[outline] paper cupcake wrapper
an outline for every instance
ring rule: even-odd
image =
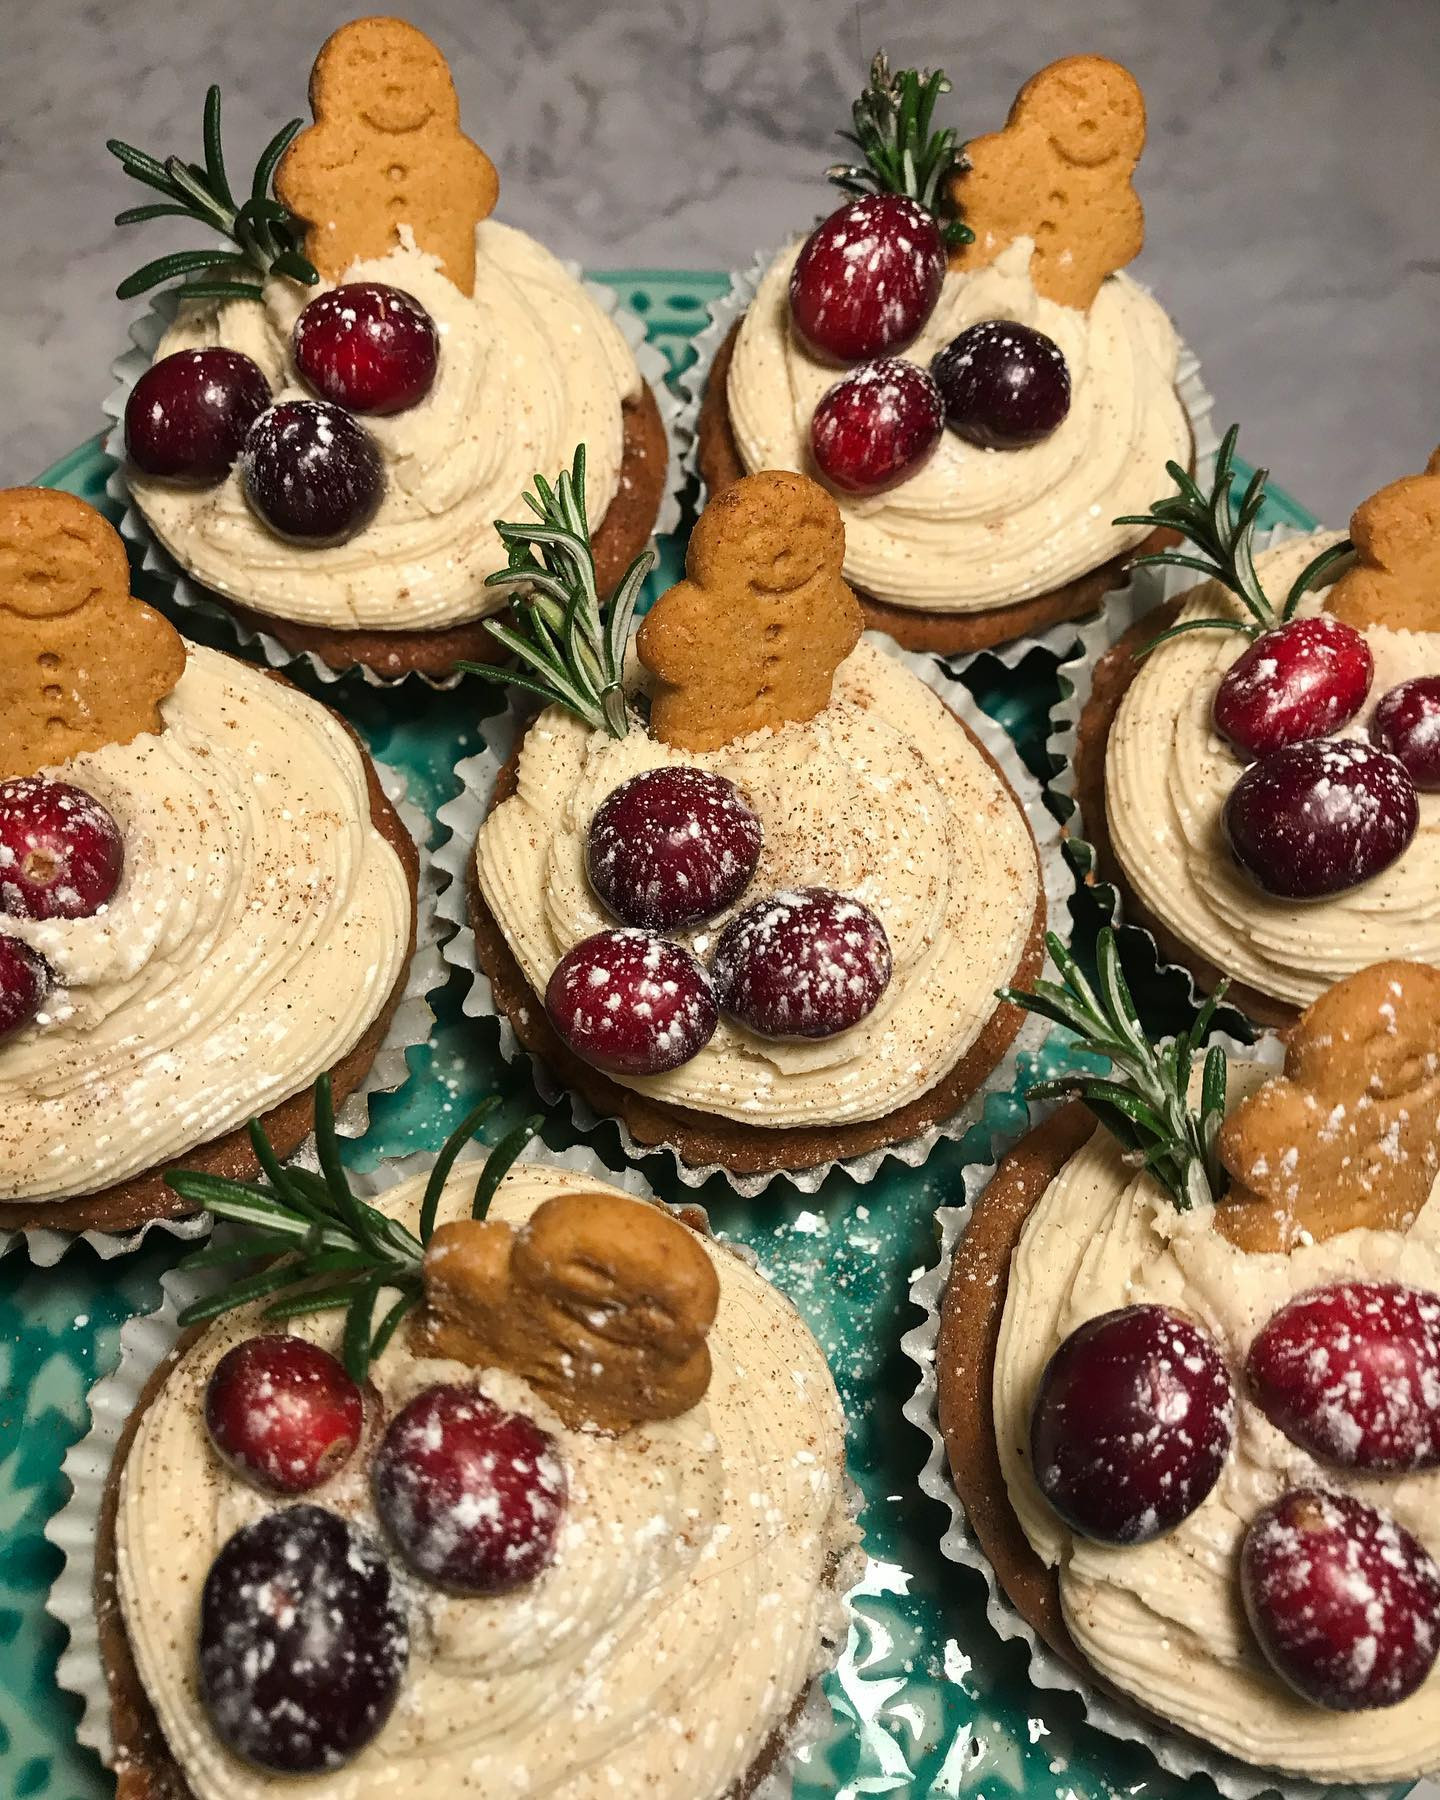
[[[946,1559],[980,1573],[987,1586],[986,1617],[1000,1638],[1022,1642],[1028,1651],[1030,1680],[1038,1688],[1076,1694],[1091,1725],[1113,1737],[1143,1744],[1167,1773],[1185,1779],[1206,1775],[1227,1800],[1253,1800],[1262,1794],[1279,1792],[1293,1800],[1320,1800],[1339,1791],[1329,1785],[1252,1766],[1165,1725],[1119,1697],[1106,1693],[1049,1648],[1011,1603],[969,1523],[967,1513],[953,1485],[946,1447],[939,1426],[935,1360],[942,1301],[956,1248],[1001,1156],[1025,1133],[1017,1131],[995,1147],[995,1161],[965,1167],[963,1204],[938,1208],[935,1217],[940,1252],[938,1262],[913,1281],[909,1299],[925,1318],[902,1338],[902,1348],[920,1371],[915,1392],[903,1408],[904,1416],[928,1439],[929,1449],[920,1481],[923,1492],[946,1507],[951,1520],[939,1546]],[[1217,1033],[1209,1041],[1220,1043],[1234,1061],[1259,1063],[1277,1072],[1283,1064],[1283,1042],[1271,1033],[1249,1047]],[[1389,1800],[1393,1786],[1345,1787],[1344,1793],[1372,1800]],[[1055,1110],[1054,1105],[1036,1105],[1031,1112],[1031,1129]]]
[[[270,633],[245,624],[235,616],[225,598],[192,579],[155,537],[133,497],[126,477],[123,418],[130,391],[153,361],[155,350],[177,313],[181,292],[171,289],[156,295],[145,313],[130,326],[131,346],[110,367],[116,383],[102,407],[112,422],[103,447],[116,464],[107,481],[106,492],[122,510],[119,528],[123,538],[140,552],[142,570],[162,583],[172,610],[221,624],[241,648],[258,650],[270,667],[284,668],[303,663],[321,682],[334,683],[353,671],[334,669],[312,651],[295,652]],[[565,267],[620,329],[634,353],[639,370],[654,394],[668,441],[668,464],[665,490],[652,535],[657,537],[674,531],[680,522],[688,459],[689,431],[687,410],[669,384],[669,365],[663,353],[647,340],[644,323],[621,303],[615,289],[583,279],[579,266],[568,262]],[[457,686],[464,674],[435,677],[412,671],[398,677],[385,677],[361,664],[354,669],[368,687],[391,688],[410,682],[441,690]]]
[[[745,270],[731,271],[729,289],[709,303],[709,322],[693,340],[697,357],[677,380],[688,402],[685,465],[696,486],[699,506],[704,504],[706,493],[698,462],[698,414],[714,358],[729,332],[750,305],[777,252],[759,254]],[[1194,435],[1197,478],[1203,486],[1208,485],[1219,440],[1213,424],[1213,397],[1204,384],[1197,355],[1181,340],[1176,386]],[[1061,658],[1069,655],[1080,627],[1073,621],[1061,621],[1038,632],[1023,635],[982,652],[960,653],[952,660],[969,662],[974,655],[989,654],[1008,668],[1014,668],[1032,649],[1041,648]],[[1126,591],[1128,574],[1111,593]]]
[[[436,940],[439,877],[428,845],[431,824],[423,811],[406,797],[407,785],[405,774],[378,760],[373,763],[382,788],[417,847],[420,860],[416,912],[416,944],[399,1004],[368,1073],[337,1110],[336,1127],[341,1136],[359,1139],[368,1129],[370,1095],[398,1090],[410,1078],[406,1050],[428,1043],[435,1018],[427,996],[447,980],[447,971]],[[104,1261],[134,1251],[153,1231],[188,1241],[205,1237],[214,1225],[208,1212],[188,1217],[151,1220],[130,1232],[71,1231],[42,1227],[0,1232],[0,1256],[22,1244],[35,1266],[52,1267],[75,1244],[84,1242]]]
[[[187,1305],[224,1284],[223,1272],[171,1270],[161,1277],[162,1303],[154,1312],[129,1319],[121,1329],[118,1366],[91,1388],[87,1400],[91,1427],[65,1455],[62,1468],[71,1496],[45,1525],[45,1536],[64,1558],[46,1601],[47,1611],[67,1629],[68,1643],[57,1665],[57,1685],[82,1700],[76,1738],[109,1766],[113,1755],[110,1702],[100,1649],[94,1590],[98,1518],[116,1447],[151,1375],[173,1351],[181,1333],[176,1318]],[[788,1800],[794,1763],[822,1756],[841,1728],[818,1679],[812,1679],[796,1718],[787,1730],[785,1751],[755,1793],[754,1800]],[[554,1152],[535,1138],[521,1160],[572,1170],[644,1199],[654,1198],[638,1169],[614,1170],[583,1144]],[[351,1178],[355,1191],[367,1200],[406,1180],[425,1174],[436,1160],[431,1152],[417,1152]],[[864,1496],[847,1474],[846,1488],[852,1517],[858,1518]],[[852,1617],[846,1645],[836,1650],[837,1663],[854,1658],[857,1640]],[[724,1238],[725,1246],[756,1269],[759,1260],[747,1246]],[[462,1151],[456,1167],[483,1160],[484,1148],[474,1143]],[[847,1690],[870,1685],[857,1665],[847,1669]],[[856,1552],[846,1586],[861,1585],[862,1552]]]
[[[834,1167],[843,1168],[856,1182],[869,1183],[889,1157],[913,1169],[923,1164],[939,1141],[961,1139],[982,1117],[988,1093],[1013,1088],[1018,1078],[1017,1058],[1037,1051],[1048,1029],[1043,1021],[1029,1014],[1007,1053],[953,1116],[909,1140],[848,1158],[838,1158],[804,1170],[739,1176],[718,1163],[699,1165],[686,1162],[672,1143],[641,1144],[619,1117],[598,1114],[582,1096],[563,1087],[543,1063],[521,1045],[507,1017],[496,1006],[491,982],[477,963],[467,911],[468,872],[479,828],[490,807],[499,774],[535,711],[521,695],[513,695],[505,713],[482,722],[486,749],[455,767],[463,788],[457,797],[438,810],[437,819],[451,834],[434,855],[444,881],[438,908],[441,925],[455,928],[442,947],[445,960],[470,978],[462,1009],[467,1017],[498,1020],[500,1053],[506,1061],[527,1063],[538,1094],[549,1108],[567,1103],[577,1132],[590,1133],[606,1119],[617,1128],[626,1159],[666,1156],[683,1184],[698,1188],[718,1173],[741,1195],[754,1198],[779,1178],[803,1193],[814,1194]],[[1007,730],[981,710],[964,685],[933,657],[901,650],[880,633],[866,633],[867,640],[897,659],[958,715],[999,766],[1026,815],[1039,851],[1048,929],[1063,925],[1073,879],[1061,852],[1059,827],[1044,803],[1039,782],[1027,771]]]

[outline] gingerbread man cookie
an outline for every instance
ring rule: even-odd
[[[1037,292],[1063,305],[1088,309],[1105,278],[1132,260],[1143,245],[1143,208],[1130,180],[1145,144],[1146,114],[1140,87],[1125,67],[1104,57],[1077,56],[1060,60],[1039,71],[1019,91],[1003,131],[972,140],[966,147],[966,166],[955,178],[951,194],[975,240],[952,251],[952,263],[966,269],[988,266],[1016,237],[1029,236],[1036,243],[1030,272]]]
[[[1285,1251],[1306,1237],[1320,1241],[1354,1228],[1406,1229],[1424,1205],[1440,1165],[1440,971],[1429,965],[1389,960],[1343,980],[1307,1009],[1288,1035],[1283,1075],[1268,1082],[1226,1116],[1218,1149],[1233,1182],[1215,1217],[1221,1232],[1245,1251]]]
[[[841,576],[845,534],[838,507],[825,490],[801,474],[767,471],[744,477],[709,502],[690,537],[684,579],[661,597],[644,621],[636,642],[640,659],[658,680],[651,711],[651,732],[665,743],[693,752],[711,751],[759,729],[811,719],[829,703],[835,671],[858,643],[864,624],[859,604]]]
[[[641,1422],[673,1417],[694,1407],[708,1389],[711,1367],[706,1337],[718,1307],[719,1285],[714,1266],[695,1233],[658,1207],[610,1193],[574,1193],[545,1200],[518,1231],[503,1223],[463,1221],[439,1227],[429,1241],[424,1266],[426,1306],[415,1327],[419,1353],[456,1359],[477,1367],[502,1366],[523,1377],[571,1427],[587,1423],[618,1434]]]
[[[315,124],[298,135],[283,156],[275,175],[275,191],[284,204],[307,225],[306,253],[324,278],[338,282],[355,259],[382,257],[399,243],[399,227],[408,225],[419,248],[437,256],[450,280],[468,296],[475,286],[475,227],[494,210],[499,180],[490,159],[459,130],[459,101],[445,56],[423,32],[395,17],[368,17],[343,25],[323,44],[312,70],[309,93]]]
[[[0,489],[0,779],[27,775],[108,743],[126,744],[142,733],[162,730],[159,701],[176,686],[187,656],[182,639],[158,613],[130,596],[128,559],[118,534],[98,513],[70,494],[36,488]]]
[[[1431,456],[1423,474],[1403,478],[1381,489],[1353,512],[1349,531],[1356,550],[1356,561],[1329,590],[1324,607],[1335,617],[1359,630],[1372,625],[1415,631],[1440,631],[1440,451],[1439,447]]]

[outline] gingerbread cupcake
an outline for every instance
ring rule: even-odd
[[[184,278],[160,304],[169,328],[137,332],[143,353],[125,361],[116,449],[141,538],[154,537],[204,597],[217,598],[242,626],[337,671],[358,665],[382,677],[451,675],[462,661],[497,653],[481,621],[505,608],[506,590],[485,585],[506,559],[491,521],[514,512],[532,469],[557,464],[581,438],[590,446],[587,485],[601,571],[612,582],[650,537],[667,481],[668,445],[657,404],[625,336],[591,291],[533,238],[493,217],[499,178],[484,152],[461,132],[456,89],[442,53],[421,31],[396,18],[365,18],[340,27],[321,48],[310,81],[313,125],[292,121],[265,148],[246,199],[236,201],[221,153],[219,90],[206,98],[203,165],[155,158],[115,140],[110,146],[128,173],[164,198],[118,215],[122,224],[178,211],[231,238],[234,248],[175,253],[147,264],[117,290],[123,298]]]
[[[275,676],[183,639],[153,610],[130,597],[125,549],[111,526],[76,498],[35,488],[0,492],[0,960],[0,1227],[115,1231],[200,1209],[164,1186],[163,1168],[178,1157],[214,1174],[245,1179],[259,1170],[244,1125],[257,1112],[286,1154],[312,1130],[311,1084],[325,1070],[342,1097],[365,1081],[405,991],[416,938],[418,852],[359,743],[340,718]]]
[[[441,815],[456,835],[440,862],[455,873],[441,910],[465,927],[445,953],[480,976],[466,1009],[499,1014],[520,1044],[594,1114],[620,1121],[632,1149],[672,1148],[687,1180],[718,1167],[747,1185],[901,1147],[915,1161],[956,1118],[1015,1041],[1021,1014],[994,1000],[995,989],[1038,968],[1047,906],[1046,882],[1026,808],[998,764],[936,690],[939,672],[862,635],[862,612],[841,574],[845,530],[832,498],[804,475],[766,471],[733,484],[706,508],[689,543],[687,575],[648,612],[628,652],[630,614],[644,566],[637,564],[602,613],[571,473],[543,489],[544,534],[507,523],[515,571],[536,583],[537,599],[517,602],[530,634],[509,637],[546,709],[485,730],[508,747],[460,768],[467,792]]]
[[[269,1162],[266,1230],[229,1239],[231,1291],[218,1291],[212,1251],[176,1279],[197,1299],[152,1321],[141,1365],[133,1338],[119,1374],[130,1410],[107,1474],[81,1478],[61,1535],[73,1548],[52,1602],[76,1634],[63,1673],[103,1712],[94,1653],[108,1681],[108,1755],[123,1800],[255,1800],[291,1792],[358,1800],[396,1791],[649,1793],[661,1800],[733,1800],[785,1765],[810,1688],[845,1642],[842,1594],[860,1568],[838,1396],[820,1348],[793,1308],[742,1256],[709,1237],[702,1213],[676,1213],[596,1179],[588,1168],[515,1161],[525,1129],[477,1161],[456,1158],[479,1116],[464,1121],[428,1172],[364,1198],[340,1174],[321,1093],[320,1178]],[[209,1184],[216,1210],[255,1226],[255,1189]],[[98,1638],[77,1610],[77,1573],[93,1542]],[[315,1221],[347,1256],[346,1292],[334,1298],[336,1254],[312,1247]],[[275,1230],[293,1234],[299,1257],[276,1261]]]
[[[1440,965],[1440,587],[1440,455],[1426,473],[1392,482],[1355,510],[1348,540],[1333,532],[1261,546],[1254,529],[1267,477],[1260,471],[1243,497],[1231,498],[1233,427],[1211,490],[1205,493],[1175,468],[1178,491],[1147,515],[1184,533],[1190,544],[1170,559],[1209,578],[1171,593],[1100,654],[1070,708],[1075,730],[1072,780],[1080,816],[1071,829],[1094,847],[1094,873],[1119,891],[1126,919],[1151,931],[1163,955],[1187,967],[1207,991],[1224,974],[1232,978],[1231,1000],[1261,1022],[1286,1026],[1331,983],[1377,960],[1398,956]]]
[[[1169,459],[1189,464],[1207,434],[1208,400],[1163,308],[1123,271],[1143,244],[1143,212],[1131,181],[1145,140],[1145,104],[1133,77],[1120,65],[1092,55],[1067,58],[1040,71],[1018,94],[1005,129],[960,146],[954,130],[934,128],[935,110],[950,86],[941,72],[891,71],[879,55],[847,136],[865,161],[828,172],[853,197],[720,304],[715,337],[742,304],[744,316],[724,331],[705,379],[698,424],[698,465],[712,496],[750,471],[785,467],[818,475],[836,496],[848,532],[845,571],[871,624],[911,648],[955,654],[999,644],[1093,610],[1154,531],[1119,519],[1145,505]]]
[[[976,1198],[944,1285],[933,1377],[966,1560],[982,1560],[1005,1600],[991,1614],[1008,1634],[1027,1635],[1045,1685],[1077,1685],[1095,1722],[1150,1743],[1170,1770],[1211,1773],[1231,1795],[1273,1787],[1275,1772],[1325,1783],[1410,1781],[1440,1766],[1440,1566],[1440,1222],[1435,1194],[1440,1093],[1440,973],[1421,963],[1385,962],[1345,979],[1304,1012],[1279,1056],[1199,1048],[1207,1020],[1180,1042],[1152,1049],[1138,1026],[1106,933],[1095,991],[1056,945],[1065,985],[1038,989],[1033,1003],[1113,1060],[1110,1078],[1058,1080],[1044,1091],[1079,1094],[1006,1155]]]

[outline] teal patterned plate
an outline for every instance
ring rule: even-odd
[[[917,1486],[927,1444],[900,1414],[916,1380],[899,1340],[917,1317],[906,1296],[912,1276],[935,1260],[934,1209],[959,1198],[964,1163],[989,1158],[991,1138],[1023,1123],[1023,1105],[1013,1093],[991,1096],[984,1121],[961,1144],[942,1143],[919,1171],[890,1163],[865,1187],[839,1172],[806,1197],[777,1182],[757,1201],[740,1200],[718,1179],[695,1195],[653,1158],[645,1172],[667,1200],[701,1199],[718,1230],[754,1247],[771,1278],[797,1301],[830,1357],[850,1423],[850,1467],[862,1489],[870,1572],[854,1598],[851,1644],[828,1689],[838,1728],[796,1780],[797,1800],[881,1794],[940,1796],[1026,1794],[1038,1800],[1150,1799],[1214,1789],[1164,1777],[1144,1749],[1104,1737],[1086,1725],[1074,1696],[1032,1688],[1022,1647],[1000,1641],[986,1623],[982,1580],[939,1555],[947,1514]],[[7,1800],[106,1800],[114,1783],[73,1735],[80,1704],[54,1682],[64,1633],[43,1609],[59,1561],[42,1528],[67,1497],[60,1462],[87,1425],[86,1392],[115,1365],[122,1321],[160,1304],[159,1276],[184,1252],[174,1241],[153,1236],[137,1253],[106,1263],[80,1245],[52,1270],[32,1270],[20,1250],[0,1260],[0,1794]],[[527,1076],[500,1061],[494,1024],[461,1021],[458,977],[438,995],[434,1042],[411,1054],[412,1080],[397,1094],[374,1099],[370,1134],[346,1153],[357,1166],[437,1145],[461,1110],[483,1089],[499,1089],[506,1103],[488,1129],[497,1135],[534,1105]],[[454,794],[453,765],[479,747],[496,698],[478,682],[417,700],[408,689],[376,690],[349,678],[324,690],[383,758],[407,772],[413,797],[431,814]],[[964,679],[983,707],[1009,729],[1032,771],[1044,775],[1047,714],[1057,695],[1054,657],[1036,648],[1011,671],[988,655],[971,662]],[[598,277],[615,285],[679,372],[726,276],[632,270]],[[111,466],[94,438],[41,477],[114,514],[104,492]],[[1300,508],[1273,490],[1269,522],[1313,523]],[[613,1127],[600,1127],[587,1140],[614,1167],[621,1163]],[[673,580],[681,559],[673,540],[655,582]],[[556,1119],[544,1135],[557,1148],[573,1134]],[[1058,1045],[1041,1058],[1047,1072],[1064,1064]]]

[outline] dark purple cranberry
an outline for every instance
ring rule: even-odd
[[[720,775],[691,767],[671,766],[640,772],[609,794],[596,811],[588,833],[586,856],[590,882],[605,907],[628,925],[665,933],[714,917],[738,899],[754,874],[762,846],[761,822],[736,785]]]
[[[939,391],[930,375],[915,364],[894,358],[868,363],[843,377],[821,397],[811,420],[811,449],[818,471],[830,484],[848,494],[865,495],[880,492],[908,478],[929,458],[943,435],[944,413]]]
[[[250,428],[270,404],[271,392],[264,373],[247,355],[216,347],[176,352],[153,364],[132,388],[125,410],[125,438],[129,460],[144,474],[181,483],[207,485],[222,482],[241,453]]]
[[[1386,1473],[1440,1467],[1440,1295],[1397,1284],[1348,1280],[1304,1293],[1275,1314],[1253,1340],[1245,1367],[1249,1390],[1264,1414],[1286,1436],[1323,1462]]]
[[[717,944],[712,970],[721,1009],[757,1034],[776,1039],[821,1039],[856,1025],[876,1007],[889,982],[892,969],[891,949],[881,920],[858,900],[823,887],[776,893],[747,907],[727,924]]]
[[[256,421],[246,441],[240,465],[247,499],[263,522],[279,536],[315,545],[341,542],[353,536],[373,518],[384,492],[384,473],[379,451],[368,431],[344,410],[325,401],[291,400],[275,404]]]
[[[1404,852],[1418,827],[1418,798],[1409,776],[1397,759],[1360,741],[1322,739],[1289,745],[1248,766],[1229,795],[1224,810],[1225,829],[1236,861],[1264,891],[1284,899],[1313,899],[1344,891],[1378,876]]]
[[[290,1495],[306,1492],[328,1481],[344,1465],[358,1445],[363,1429],[363,1399],[359,1388],[335,1358],[309,1340],[276,1333],[247,1339],[227,1352],[211,1374],[205,1394],[205,1420],[212,1443],[225,1462],[249,1482],[267,1492]]]
[[[820,357],[842,363],[863,362],[907,346],[921,331],[939,299],[946,266],[945,248],[936,219],[913,199],[896,194],[874,194],[846,203],[821,222],[807,239],[792,270],[789,293],[793,322],[802,339]]]
[[[1063,1520],[1081,1536],[1112,1544],[1140,1544],[1172,1530],[1199,1507],[1218,1481],[1233,1437],[1235,1410],[1231,1380],[1217,1345],[1194,1321],[1165,1307],[1148,1304],[1127,1307],[1095,1317],[1072,1332],[1054,1353],[1040,1380],[1031,1421],[1032,1468],[1041,1491]]]
[[[18,938],[0,932],[0,1042],[21,1029],[35,1018],[52,988],[53,974],[45,960]]]
[[[1060,347],[1045,334],[1013,321],[998,319],[979,322],[959,334],[931,363],[931,373],[943,398],[947,422],[964,440],[986,449],[1013,450],[1037,443],[1055,431],[1069,413],[1071,390],[1069,371]]]
[[[409,293],[380,283],[358,282],[342,285],[310,301],[297,318],[292,339],[295,362],[305,380],[325,399],[354,412],[386,416],[403,411],[422,401],[434,382],[438,361],[439,334],[430,313]]]
[[[1259,1645],[1278,1674],[1306,1700],[1330,1710],[1355,1711],[1396,1705],[1414,1693],[1429,1674],[1440,1646],[1440,1569],[1418,1540],[1388,1515],[1354,1497],[1308,1489],[1288,1493],[1253,1520],[1241,1549],[1241,1584],[1246,1611]]]
[[[1212,703],[1215,728],[1245,757],[1263,756],[1290,743],[1323,737],[1347,724],[1359,711],[1373,682],[1373,658],[1363,635],[1325,614],[1288,622],[1261,634],[1226,671]]]
[[[108,904],[120,882],[124,864],[124,844],[119,828],[110,812],[88,792],[73,785],[29,775],[0,782],[0,909],[13,916],[35,919],[76,919],[95,915]]]
[[[377,1511],[410,1567],[427,1580],[464,1594],[499,1595],[531,1582],[551,1563],[567,1497],[566,1475],[553,1438],[528,1417],[503,1410],[477,1389],[450,1385],[427,1389],[410,1401],[388,1426],[373,1463],[372,1480]]]
[[[687,1062],[707,1044],[717,1025],[716,1003],[710,979],[694,957],[679,945],[641,930],[619,929],[600,932],[574,946],[559,960],[548,982],[545,999],[547,1014],[557,1033],[577,1056],[598,1069],[630,1076],[658,1075]]]
[[[205,1581],[200,1607],[199,1694],[216,1734],[236,1755],[263,1769],[285,1775],[313,1774],[342,1767],[377,1735],[391,1712],[408,1660],[408,1630],[387,1563],[367,1540],[333,1512],[308,1504],[276,1511],[235,1533],[221,1549]]]
[[[1379,701],[1370,724],[1371,741],[1399,759],[1419,791],[1440,791],[1440,675],[1414,677],[1389,690]]]

